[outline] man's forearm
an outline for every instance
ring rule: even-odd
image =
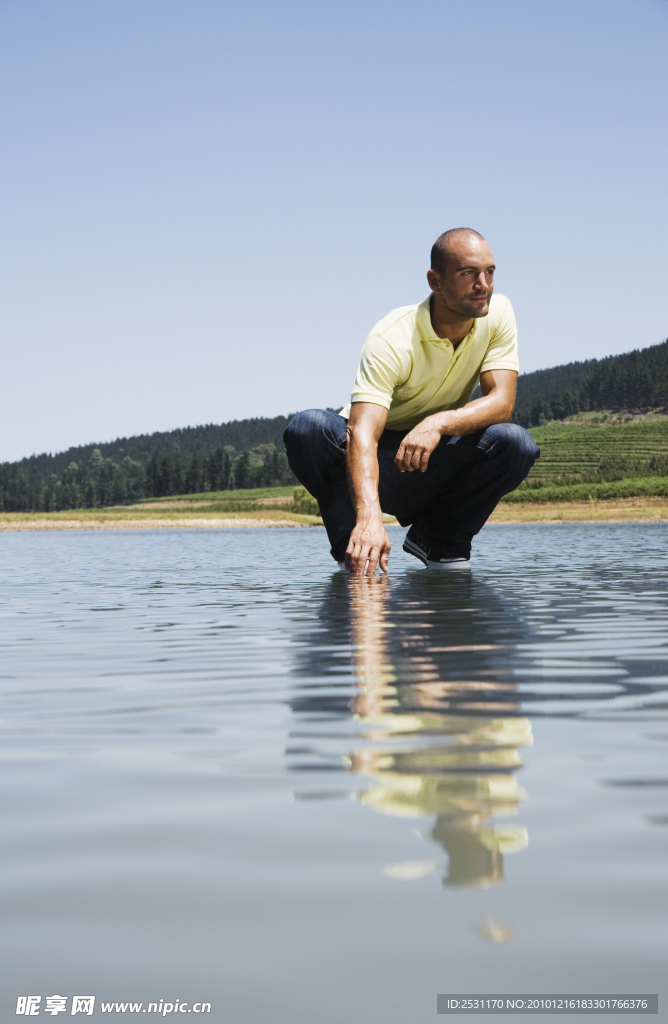
[[[346,465],[349,490],[358,521],[381,515],[380,503],[378,491],[379,475],[377,452],[377,442],[371,434],[349,432],[346,453]]]
[[[492,393],[470,402],[464,407],[435,414],[434,418],[442,434],[450,436],[459,436],[475,433],[496,423],[509,422],[512,416],[514,402],[505,394]]]

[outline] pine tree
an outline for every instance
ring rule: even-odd
[[[234,461],[232,469],[232,473],[234,477],[234,485],[235,489],[247,489],[250,485],[250,458],[248,450],[243,450]]]
[[[194,455],[191,460],[185,472],[185,493],[190,494],[200,493],[202,490],[202,468],[201,461],[198,455]]]

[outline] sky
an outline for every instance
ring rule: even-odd
[[[471,226],[488,238],[497,266],[496,290],[512,299],[518,323],[522,372],[656,344],[668,336],[666,301],[668,0],[409,0],[339,0],[332,3],[194,0],[0,0],[0,190],[0,326],[3,356],[0,461],[117,437],[253,416],[268,416],[347,403],[365,335],[391,309],[425,299],[430,245],[443,230]]]

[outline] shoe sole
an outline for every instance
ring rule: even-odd
[[[428,569],[451,570],[470,569],[470,560],[461,558],[440,562],[429,560],[425,555],[422,549],[420,548],[410,540],[406,539],[403,544],[403,550],[417,557]]]

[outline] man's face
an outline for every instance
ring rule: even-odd
[[[440,294],[447,308],[452,312],[466,319],[484,317],[489,313],[489,303],[493,292],[495,267],[491,250],[484,240],[473,238],[464,238],[454,243],[444,273],[429,272],[428,278],[431,288]]]

